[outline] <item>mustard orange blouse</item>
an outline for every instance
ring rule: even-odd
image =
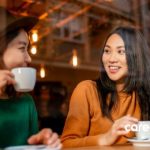
[[[100,134],[103,134],[107,132],[111,127],[113,123],[111,120],[106,117],[103,117],[101,111],[96,82],[90,80],[86,80],[78,84],[73,93],[70,102],[69,110],[64,129],[61,139],[64,147],[74,147],[89,146],[93,146],[98,145],[98,141]],[[118,92],[119,99],[119,103],[117,108],[112,112],[112,116],[113,120],[119,119],[119,118],[128,114],[129,114],[139,119],[140,119],[140,109],[135,92],[131,93],[133,94],[119,93]],[[116,142],[115,144],[119,144],[128,142],[124,136],[121,136]]]

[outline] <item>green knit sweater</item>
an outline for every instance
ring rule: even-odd
[[[27,144],[27,139],[33,134],[37,133],[38,131],[37,113],[36,110],[33,100],[31,96],[27,94],[25,94],[15,99],[10,99],[4,100],[0,99],[0,147],[13,146],[18,145],[22,145]]]

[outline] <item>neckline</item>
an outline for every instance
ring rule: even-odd
[[[121,91],[117,93],[119,97],[124,97],[131,96],[131,94],[126,92]]]

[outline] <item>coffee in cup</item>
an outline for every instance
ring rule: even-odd
[[[27,92],[32,91],[35,85],[36,79],[36,69],[35,69],[31,67],[17,67],[19,68],[14,68],[10,71],[13,73],[15,81],[16,81],[16,84],[14,86],[15,90],[19,92]]]

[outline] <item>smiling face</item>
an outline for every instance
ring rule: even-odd
[[[111,80],[116,82],[117,83],[124,83],[124,79],[126,78],[128,72],[127,59],[126,61],[125,47],[123,39],[117,34],[112,34],[108,39],[104,48],[104,51],[102,57],[102,61],[106,72],[108,76]]]
[[[15,67],[24,67],[28,65],[31,61],[31,59],[29,55],[27,49],[28,51],[29,39],[27,34],[24,30],[20,30],[18,35],[8,44],[6,49],[3,55],[3,60],[5,67],[5,68],[10,70]]]

